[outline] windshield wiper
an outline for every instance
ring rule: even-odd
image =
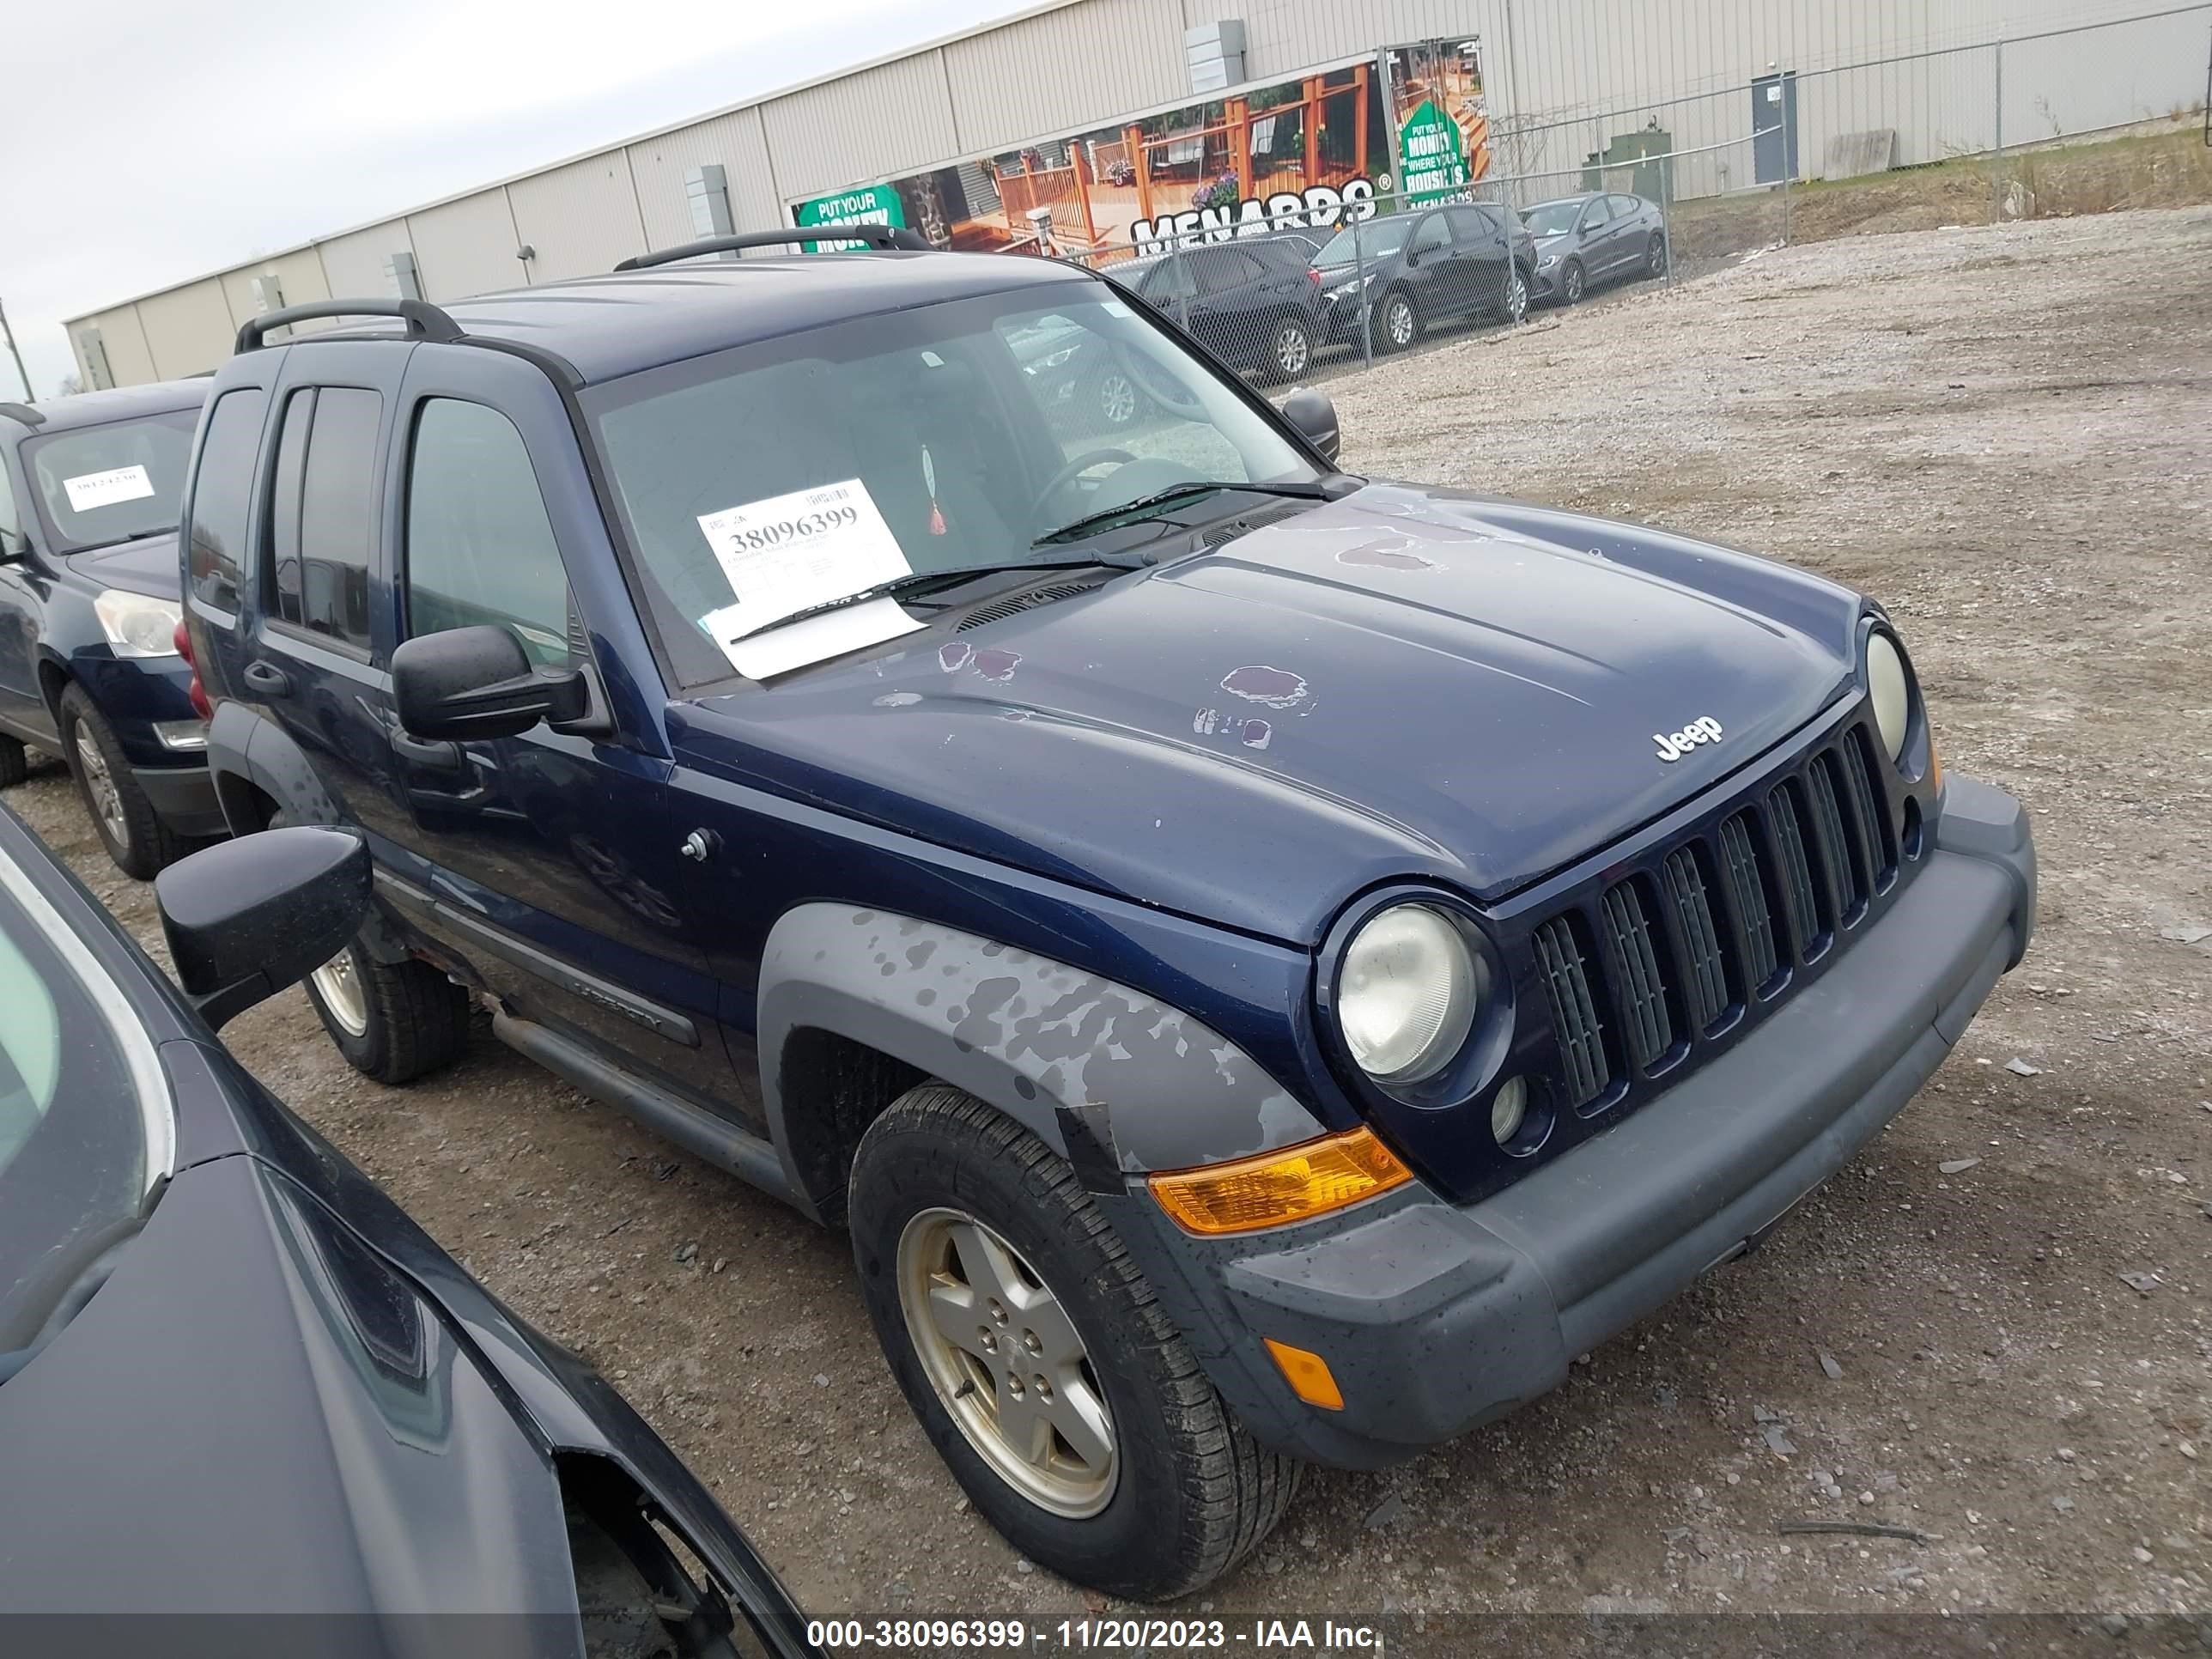
[[[1332,499],[1329,489],[1322,482],[1269,482],[1192,481],[1176,484],[1082,517],[1037,538],[1033,546],[1042,547],[1077,538],[1095,527],[1196,495],[1220,491],[1237,491],[1316,501]]]
[[[1146,568],[1152,561],[1142,557],[1097,553],[1081,556],[1044,560],[1024,559],[988,562],[944,569],[914,572],[842,597],[808,606],[763,625],[748,638],[814,616],[935,584],[945,586],[981,575],[1022,571],[1044,571],[1097,566],[1127,570]]]

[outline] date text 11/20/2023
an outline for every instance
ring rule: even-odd
[[[1372,1625],[1333,1619],[1262,1618],[1233,1621],[1217,1619],[1095,1618],[1051,1621],[1016,1619],[963,1619],[836,1620],[810,1621],[809,1641],[828,1651],[853,1650],[939,1653],[950,1650],[1030,1650],[1048,1654],[1090,1651],[1242,1650],[1252,1652],[1382,1652],[1382,1632]]]

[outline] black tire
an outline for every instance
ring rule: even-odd
[[[28,773],[28,761],[25,747],[19,740],[0,734],[0,788],[10,787],[25,781]]]
[[[1310,367],[1314,343],[1311,331],[1303,319],[1293,316],[1279,319],[1270,331],[1261,368],[1261,377],[1264,384],[1280,384],[1295,380]]]
[[[1234,1419],[1098,1207],[1065,1161],[1020,1126],[963,1091],[933,1082],[910,1090],[871,1125],[856,1154],[849,1190],[849,1217],[863,1296],[893,1374],[934,1446],[979,1510],[1021,1553],[1067,1578],[1119,1597],[1152,1601],[1190,1594],[1231,1570],[1254,1551],[1284,1514],[1297,1490],[1300,1465],[1260,1447]],[[1110,1497],[1088,1518],[1068,1519],[1024,1495],[988,1462],[950,1413],[910,1335],[900,1295],[899,1243],[911,1221],[945,1206],[957,1209],[1001,1237],[1056,1298],[1084,1346],[1085,1373],[1110,1414],[1116,1470]]]
[[[111,726],[81,686],[71,684],[64,690],[58,708],[58,726],[64,754],[82,803],[104,847],[118,868],[135,879],[147,881],[191,848],[193,842],[173,831],[161,819],[135,776]]]
[[[330,964],[343,959],[359,994],[359,1021],[349,1019],[312,975],[302,986],[334,1045],[354,1069],[380,1083],[397,1086],[451,1064],[466,1052],[471,1003],[468,992],[435,968],[411,957],[392,964],[379,962],[358,936]],[[272,817],[269,828],[282,828],[290,820],[282,811]]]
[[[1419,339],[1423,321],[1411,295],[1403,290],[1394,289],[1386,293],[1375,312],[1373,348],[1377,354],[1389,354],[1407,349]]]
[[[1570,258],[1561,269],[1559,292],[1560,304],[1567,307],[1577,304],[1585,296],[1587,283],[1584,269],[1578,259]]]
[[[1656,280],[1663,276],[1667,271],[1668,252],[1666,239],[1663,233],[1654,233],[1650,237],[1646,258],[1645,274],[1647,279]]]
[[[1090,382],[1087,395],[1097,429],[1115,432],[1133,423],[1144,410],[1145,396],[1127,372],[1115,365],[1099,371]]]

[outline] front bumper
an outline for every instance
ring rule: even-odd
[[[164,824],[177,835],[196,837],[222,836],[228,831],[209,768],[202,763],[181,765],[133,767],[132,776]]]
[[[1456,1207],[1416,1188],[1356,1208],[1325,1224],[1222,1242],[1182,1236],[1141,1194],[1128,1199],[1125,1235],[1231,1405],[1257,1437],[1279,1449],[1339,1467],[1381,1467],[1459,1434],[1546,1392],[1563,1380],[1572,1359],[1648,1314],[1711,1267],[1739,1254],[1889,1122],[1942,1061],[2001,975],[2021,958],[2034,924],[2035,858],[2025,812],[2001,791],[1956,776],[1948,781],[1929,864],[1853,950],[1744,1041],[1597,1137],[1481,1203]],[[1346,1401],[1340,1412],[1299,1403],[1265,1357],[1263,1335],[1318,1352],[1330,1363]]]

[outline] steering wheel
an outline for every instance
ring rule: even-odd
[[[1093,466],[1109,462],[1127,465],[1137,459],[1131,452],[1117,447],[1101,447],[1079,454],[1057,471],[1038,492],[1033,509],[1036,515],[1042,516],[1053,498],[1084,471]]]

